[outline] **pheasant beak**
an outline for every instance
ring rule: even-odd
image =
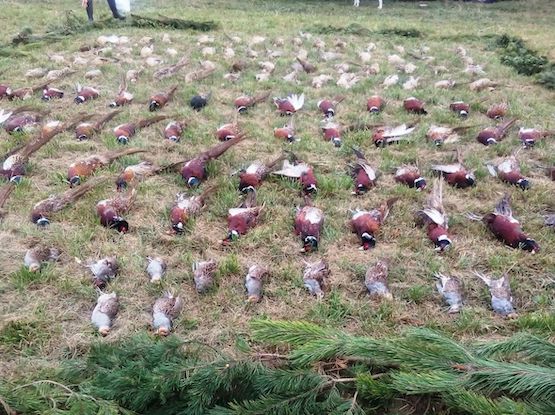
[[[252,303],[258,303],[260,300],[260,296],[254,295],[250,295],[248,298],[247,302]]]
[[[170,330],[166,327],[160,327],[156,332],[157,335],[164,336],[164,337],[169,335],[170,334]]]
[[[29,266],[29,272],[34,273],[38,272],[40,269],[40,264],[38,264],[34,263]]]
[[[98,331],[100,335],[102,335],[104,337],[108,335],[110,331],[110,328],[108,327],[100,327]]]

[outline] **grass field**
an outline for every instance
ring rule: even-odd
[[[122,271],[107,290],[118,293],[121,308],[110,336],[101,341],[110,342],[149,329],[152,303],[166,289],[181,295],[185,303],[173,335],[199,340],[231,352],[238,339],[249,339],[248,323],[254,318],[302,319],[339,328],[358,335],[388,336],[410,326],[435,328],[461,338],[500,338],[521,330],[532,330],[553,338],[555,233],[542,225],[544,212],[555,210],[554,184],[536,164],[555,165],[554,142],[547,140],[520,154],[523,171],[533,183],[526,193],[489,177],[484,162],[509,155],[520,145],[514,128],[502,144],[486,148],[473,139],[480,127],[494,123],[480,113],[496,102],[508,102],[520,126],[555,129],[555,94],[501,64],[489,36],[504,33],[523,38],[531,48],[555,61],[555,31],[553,27],[553,3],[547,0],[509,1],[489,5],[431,2],[424,9],[416,3],[386,3],[380,12],[365,0],[358,10],[350,2],[282,1],[158,1],[136,0],[137,14],[153,13],[196,20],[216,20],[222,28],[204,35],[214,39],[209,45],[198,44],[201,33],[122,27],[90,30],[57,42],[20,46],[20,56],[0,59],[1,80],[17,87],[38,84],[23,75],[36,66],[54,70],[71,65],[77,72],[54,85],[66,91],[64,100],[44,103],[37,97],[25,102],[50,111],[49,118],[67,120],[80,110],[103,113],[117,92],[119,81],[125,70],[146,67],[136,84],[129,86],[136,100],[91,141],[77,142],[69,132],[59,136],[32,157],[28,174],[5,205],[7,213],[0,224],[0,373],[16,379],[85,352],[98,337],[89,321],[97,296],[89,276],[75,261],[117,255]],[[217,186],[205,208],[183,236],[168,236],[170,208],[176,193],[185,190],[179,173],[162,174],[139,184],[136,204],[127,216],[132,230],[123,236],[100,226],[93,210],[96,202],[115,194],[115,177],[126,165],[137,163],[142,156],[124,157],[99,173],[111,179],[56,216],[47,230],[38,229],[28,218],[33,203],[68,188],[64,180],[68,165],[77,158],[119,147],[110,130],[117,124],[148,116],[146,101],[152,93],[180,84],[174,100],[161,112],[189,122],[184,138],[177,144],[164,141],[157,127],[146,128],[130,144],[147,150],[143,158],[161,164],[185,160],[216,143],[215,128],[234,118],[233,99],[240,94],[272,90],[272,97],[304,92],[308,100],[296,120],[299,142],[290,145],[273,138],[273,129],[285,123],[269,100],[239,118],[249,138],[210,165],[207,186]],[[303,203],[296,184],[272,177],[261,186],[257,198],[266,206],[261,224],[227,249],[219,244],[226,234],[226,211],[241,202],[236,179],[229,174],[257,159],[269,161],[287,149],[314,165],[320,188],[314,202],[327,215],[320,252],[306,256],[300,253],[300,239],[293,235],[294,207]],[[391,169],[404,163],[417,163],[431,184],[430,164],[450,161],[457,146],[462,149],[468,166],[476,170],[477,186],[463,191],[446,186],[444,199],[454,240],[453,250],[441,255],[435,252],[424,231],[414,225],[414,213],[421,208],[427,195],[394,183]],[[344,135],[344,146],[338,150],[321,138],[316,101],[338,95],[347,97],[338,108],[337,121],[345,125],[359,121],[394,124],[415,120],[402,109],[403,98],[413,95],[426,100],[428,111],[409,142],[381,149],[373,147],[368,130]],[[38,34],[63,23],[66,11],[72,9],[86,20],[77,0],[2,2],[2,44],[26,26]],[[468,221],[465,212],[488,213],[505,191],[511,193],[515,215],[543,250],[535,255],[506,247],[491,236],[482,224]],[[320,73],[338,77],[335,64],[349,61],[351,73],[362,71],[364,65],[379,63],[379,74],[364,77],[349,91],[331,82],[318,89],[311,87],[312,76],[301,72],[295,84],[283,80],[300,49],[305,49]],[[348,226],[349,209],[375,207],[390,197],[400,197],[378,237],[376,249],[362,252]],[[518,319],[502,319],[491,312],[488,290],[473,274],[473,269],[497,276],[509,272]],[[74,57],[95,58],[92,52],[79,52],[80,45],[92,45],[99,35],[128,35],[131,49],[126,55],[115,46],[99,52],[107,62],[98,66],[103,77],[88,81],[83,75],[94,66],[73,66]],[[347,163],[354,161],[350,146],[359,146],[381,174],[377,187],[361,197],[352,196],[353,181],[347,174]],[[369,299],[362,284],[366,267],[383,257],[391,258],[390,285],[393,301]],[[303,260],[327,259],[331,269],[331,289],[321,301],[310,296],[302,285]],[[151,75],[159,67],[147,68],[139,54],[144,36],[153,38],[154,52],[168,65],[187,55],[190,62],[180,74],[157,83]],[[435,272],[458,276],[464,282],[465,306],[460,314],[450,315],[435,288]],[[26,249],[39,242],[62,250],[61,260],[32,275],[22,265]],[[484,66],[487,77],[501,84],[493,91],[471,92],[467,84],[471,79],[455,49],[462,45],[475,62]],[[193,261],[214,258],[218,263],[217,287],[204,296],[195,292],[191,270]],[[401,84],[384,89],[383,79],[398,70],[386,58],[395,53],[416,65],[420,84],[413,92],[401,89],[408,75],[400,72]],[[248,266],[257,263],[269,267],[271,276],[265,281],[263,301],[247,305],[243,282]],[[473,126],[456,143],[437,148],[424,137],[430,124]],[[160,286],[149,284],[145,269],[147,255],[160,255],[168,261],[168,273]],[[73,105],[73,85],[78,82],[100,88],[101,98],[80,107]],[[182,75],[198,68],[200,59],[215,62],[217,72],[200,82],[186,83]],[[354,23],[371,30],[373,34],[315,33],[323,24],[342,28]],[[389,102],[382,115],[370,116],[365,110],[366,98],[377,92]],[[473,115],[463,122],[448,111],[448,104],[456,99],[472,103]],[[195,93],[212,91],[210,105],[198,114],[185,105]],[[246,59],[250,64],[235,83],[223,79],[233,60]],[[0,132],[0,154],[8,151],[25,138]],[[338,60],[322,61],[314,44],[318,38],[325,43],[324,49],[340,52]],[[261,61],[273,61],[275,70],[267,81],[255,80]],[[416,29],[423,34],[418,38],[377,33],[387,29]],[[451,78],[460,84],[450,91],[434,88],[435,81]],[[375,45],[369,64],[362,64],[358,54],[372,41]],[[406,53],[425,49],[434,59],[426,63]],[[264,36],[264,43],[252,46],[257,58],[246,57],[253,36]],[[96,1],[97,20],[107,16],[106,2]],[[224,59],[223,47],[233,47],[236,58]],[[203,47],[214,47],[217,54],[202,56]],[[62,55],[66,63],[55,63],[51,55]],[[335,49],[336,40],[347,42],[345,49]],[[172,44],[162,43],[163,34],[168,33]],[[2,109],[21,104],[0,102]],[[177,56],[168,55],[166,48],[176,49]],[[274,51],[282,52],[280,57],[268,57]],[[291,40],[301,38],[300,47]]]

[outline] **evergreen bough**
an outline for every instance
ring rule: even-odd
[[[411,329],[397,337],[383,339],[352,335],[339,330],[302,322],[274,321],[256,321],[252,323],[254,344],[242,346],[236,357],[229,356],[197,342],[183,340],[176,336],[160,339],[145,334],[115,343],[98,342],[82,357],[64,363],[60,370],[42,373],[40,379],[29,379],[10,382],[0,380],[0,409],[27,414],[175,414],[244,415],[267,414],[286,415],[309,414],[376,414],[399,413],[402,406],[411,406],[414,414],[433,408],[434,413],[480,415],[542,415],[555,412],[555,345],[547,339],[524,333],[496,342],[464,344],[430,329]],[[272,353],[254,352],[262,346],[273,348]]]

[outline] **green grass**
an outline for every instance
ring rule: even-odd
[[[121,53],[116,45],[98,53],[100,57],[120,59],[99,65],[104,78],[85,82],[84,73],[93,67],[73,65],[76,73],[52,85],[66,90],[67,100],[44,103],[35,97],[28,103],[51,112],[48,118],[70,119],[77,110],[105,114],[125,70],[145,67],[137,83],[128,85],[136,100],[89,142],[76,142],[70,133],[62,134],[32,157],[28,174],[6,203],[7,214],[0,224],[0,268],[5,278],[0,279],[0,314],[10,317],[0,322],[1,366],[13,378],[86,350],[97,337],[88,322],[97,297],[88,272],[74,262],[116,254],[122,271],[109,288],[120,296],[121,308],[108,342],[148,330],[152,302],[167,289],[184,297],[185,307],[173,334],[232,351],[239,335],[249,338],[248,322],[257,316],[272,319],[308,319],[323,325],[338,326],[354,334],[386,336],[412,326],[433,327],[463,338],[482,338],[527,330],[553,335],[555,305],[553,281],[555,233],[543,227],[541,215],[553,207],[553,183],[534,165],[555,163],[552,140],[518,154],[534,185],[527,193],[507,186],[488,174],[483,163],[512,153],[519,145],[515,130],[498,146],[485,148],[473,140],[480,127],[494,124],[480,113],[494,102],[509,101],[511,114],[524,126],[553,129],[553,92],[502,64],[492,44],[492,35],[503,33],[523,38],[527,46],[554,62],[552,19],[553,5],[548,0],[498,2],[494,5],[436,1],[421,9],[416,2],[385,2],[382,12],[366,1],[357,11],[350,1],[191,1],[166,0],[157,3],[138,0],[133,3],[140,15],[157,13],[195,20],[220,20],[222,29],[203,34],[187,31],[132,28],[124,23],[108,29],[93,29],[57,42],[19,46],[19,58],[0,58],[1,80],[17,87],[39,83],[24,77],[26,71],[35,67],[60,68],[47,56],[62,53],[70,66],[81,45],[93,45],[98,36],[113,34],[129,36],[129,54]],[[122,236],[100,226],[94,210],[97,201],[114,196],[115,177],[124,167],[146,159],[161,164],[185,160],[217,144],[213,133],[219,125],[233,120],[232,100],[239,95],[269,90],[276,96],[304,92],[307,103],[294,122],[301,141],[290,145],[273,138],[273,130],[289,121],[277,116],[269,99],[238,118],[250,138],[208,165],[208,181],[198,190],[187,190],[179,173],[167,172],[139,184],[136,204],[126,216],[132,232]],[[226,211],[241,204],[237,176],[229,175],[255,160],[273,160],[286,149],[314,166],[320,189],[313,202],[326,213],[320,251],[303,257],[300,239],[292,233],[295,207],[302,205],[298,182],[270,176],[258,191],[258,201],[265,206],[259,225],[228,248],[220,245],[227,232]],[[27,218],[35,202],[66,190],[67,166],[76,159],[119,148],[110,129],[121,123],[147,117],[146,100],[152,94],[179,82],[175,99],[162,112],[189,124],[179,145],[164,142],[159,133],[164,123],[143,129],[132,140],[132,145],[149,150],[144,154],[122,158],[97,173],[110,178],[72,206],[54,214],[51,227],[39,231]],[[403,163],[418,164],[431,188],[430,164],[451,162],[456,147],[462,148],[469,168],[476,169],[478,187],[462,190],[445,187],[444,198],[454,239],[453,250],[438,256],[423,230],[414,225],[414,215],[428,196],[393,182],[392,170]],[[345,99],[337,108],[337,121],[344,125],[360,122],[394,124],[416,120],[401,109],[401,101],[411,94],[424,98],[429,110],[408,142],[378,150],[370,143],[370,130],[347,133],[339,150],[322,140],[316,103],[320,98],[344,95]],[[479,223],[467,221],[464,212],[487,213],[505,191],[512,193],[514,214],[544,249],[534,256],[504,247]],[[84,22],[85,14],[76,0],[53,2],[33,1],[4,3],[1,44],[27,25],[37,34],[62,23],[66,10],[73,9]],[[375,250],[359,252],[357,238],[348,228],[349,209],[373,209],[390,197],[400,197],[378,235]],[[476,269],[497,276],[509,270],[518,319],[512,322],[495,316],[490,309],[488,292],[471,271]],[[189,222],[183,235],[169,236],[169,211],[178,192],[198,193],[208,186],[216,186],[200,215]],[[354,158],[350,146],[359,147],[380,174],[377,187],[361,197],[352,197],[353,179],[346,173]],[[457,274],[465,286],[465,307],[459,316],[447,315],[445,303],[435,289],[433,273]],[[308,295],[302,281],[303,261],[315,261],[323,257],[329,262],[331,289],[321,302]],[[358,53],[374,42],[371,63],[380,63],[380,73],[364,78],[349,91],[336,85],[336,63],[349,62],[352,72],[362,71]],[[389,285],[394,300],[381,301],[368,297],[363,282],[366,269],[381,257],[390,259]],[[190,63],[177,76],[157,82],[139,54],[145,37],[153,38],[154,50],[167,66],[188,55]],[[471,93],[457,46],[462,46],[500,87],[491,92]],[[49,264],[35,275],[21,268],[25,250],[38,242],[62,249],[61,262]],[[300,73],[296,84],[283,80],[300,49],[304,49],[321,74],[331,74],[335,80],[318,89],[311,88],[312,75]],[[385,89],[381,84],[386,76],[398,72],[402,83],[409,77],[388,63],[387,56],[396,54],[415,64],[420,87],[407,92],[399,85]],[[218,262],[217,283],[209,295],[199,296],[193,287],[192,262],[211,259]],[[260,264],[269,268],[261,303],[247,305],[243,279],[250,265]],[[461,133],[460,143],[437,148],[424,137],[430,124],[472,127]],[[160,255],[168,261],[168,273],[159,286],[149,285],[145,270],[147,255]],[[70,98],[76,81],[100,87],[102,98],[76,109]],[[237,57],[250,63],[235,83],[223,80],[232,62],[220,54],[225,47],[233,47]],[[218,65],[214,75],[187,85],[181,77],[207,59]],[[365,97],[379,92],[388,100],[384,113],[373,117],[365,112]],[[472,103],[472,116],[463,122],[446,109],[453,99]],[[212,91],[210,105],[198,114],[186,106],[193,93]],[[260,61],[273,61],[277,67],[267,82],[256,82]],[[26,139],[0,131],[0,155]],[[213,37],[218,54],[203,58],[199,41],[203,35]],[[342,54],[338,61],[323,61],[314,43],[318,39],[325,43],[325,48]],[[460,84],[452,90],[435,89],[435,81],[452,78]],[[252,47],[259,57],[246,58],[253,36],[265,36],[264,44]],[[398,51],[399,45],[412,54],[429,47],[427,62]],[[105,2],[95,2],[97,19],[107,18]],[[418,37],[402,35],[399,30],[421,33]],[[283,55],[272,60],[268,51],[281,51]],[[170,47],[179,51],[175,58],[164,51]],[[334,47],[339,38],[347,43],[344,49]],[[169,34],[172,44],[162,43],[163,33]],[[1,109],[20,104],[1,101]],[[241,37],[241,44],[230,41],[231,36]],[[295,46],[292,39],[299,38],[303,45]],[[436,75],[439,65],[448,71]],[[98,55],[82,54],[91,61]]]

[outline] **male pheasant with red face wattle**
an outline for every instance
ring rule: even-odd
[[[84,87],[78,84],[77,87],[77,95],[74,99],[75,104],[82,104],[89,101],[97,99],[100,95],[100,92],[96,89],[95,88],[86,86]]]
[[[506,193],[501,200],[496,205],[494,211],[481,217],[471,214],[467,215],[470,219],[482,221],[488,229],[495,237],[506,245],[516,249],[518,248],[532,253],[533,254],[540,251],[540,246],[536,241],[523,232],[519,221],[513,217],[513,213],[510,204],[510,197]]]
[[[149,102],[148,105],[149,111],[153,112],[159,110],[163,108],[172,100],[179,85],[175,85],[167,92],[163,92],[157,93],[153,95],[149,98]]]
[[[299,179],[302,189],[302,193],[305,195],[310,195],[317,192],[317,180],[314,174],[313,168],[308,164],[298,160],[292,163],[288,160],[284,160],[283,165],[281,170],[275,171],[272,174],[286,177]]]
[[[263,208],[263,206],[256,206],[256,191],[250,191],[248,194],[244,202],[239,207],[235,208],[229,209],[227,218],[228,230],[227,237],[222,242],[225,246],[237,240],[242,235],[244,235],[258,224]]]
[[[286,98],[281,98],[275,97],[273,100],[280,115],[284,116],[287,115],[293,115],[303,107],[305,98],[304,94],[299,95],[295,94],[291,94]]]
[[[305,198],[305,206],[297,209],[294,225],[295,234],[301,236],[303,247],[301,252],[310,253],[319,249],[320,238],[324,222],[324,214],[322,210],[317,207],[313,206],[309,198]]]
[[[268,98],[271,92],[267,91],[269,92],[264,92],[254,96],[242,95],[238,97],[234,100],[234,105],[239,113],[247,113],[248,109],[253,107],[257,104],[263,102]]]
[[[421,224],[426,227],[428,239],[435,244],[435,251],[442,252],[451,247],[452,241],[448,229],[448,218],[443,205],[443,178],[435,179],[432,192],[429,196],[425,208],[417,213],[421,221]]]
[[[421,176],[419,168],[417,166],[409,165],[404,165],[398,168],[397,168],[394,176],[394,180],[398,183],[403,184],[411,188],[415,188],[417,191],[421,191],[425,189],[427,184],[425,179]]]
[[[132,189],[132,191],[124,195],[120,194],[110,199],[103,200],[97,203],[96,207],[96,211],[102,225],[107,228],[114,229],[121,233],[127,233],[129,229],[129,225],[122,215],[128,212],[134,202],[136,194],[136,189]]]
[[[214,193],[214,187],[210,187],[206,189],[199,195],[188,196],[183,193],[178,193],[176,196],[176,200],[170,211],[170,220],[173,233],[182,234],[185,230],[186,225],[190,219],[198,215],[202,209],[209,194]]]
[[[113,133],[116,139],[119,144],[127,145],[132,137],[140,130],[168,118],[168,116],[157,116],[149,118],[143,119],[136,122],[131,122],[118,125],[114,128]]]
[[[88,140],[92,138],[101,131],[104,126],[116,116],[122,112],[119,110],[117,111],[113,111],[101,117],[95,122],[83,122],[78,124],[75,128],[75,138],[80,141]]]
[[[164,134],[164,138],[176,143],[180,141],[184,131],[187,125],[185,122],[179,121],[170,121],[166,126],[163,133]]]
[[[516,119],[513,119],[506,121],[495,127],[489,127],[482,130],[477,134],[476,140],[480,143],[486,146],[497,144],[505,138],[509,130],[516,121]]]
[[[356,160],[352,169],[352,175],[354,179],[355,183],[355,189],[352,193],[356,195],[361,195],[365,193],[369,190],[376,186],[377,176],[376,170],[372,167],[370,165],[361,151],[354,149],[353,150],[356,156]]]
[[[390,198],[379,207],[368,211],[362,210],[357,210],[352,213],[352,217],[350,221],[351,231],[357,235],[361,242],[360,250],[367,250],[375,247],[376,241],[375,236],[389,214],[391,208],[398,198]]]
[[[189,187],[198,187],[207,177],[207,163],[212,160],[219,157],[227,151],[231,147],[245,139],[245,135],[241,134],[234,138],[219,144],[201,153],[196,157],[185,162],[181,170],[181,175]]]
[[[454,187],[462,189],[475,186],[476,182],[474,172],[469,170],[463,163],[463,159],[462,152],[457,149],[457,162],[452,164],[434,165],[431,166],[431,170],[440,174],[448,184]]]
[[[97,170],[110,164],[115,160],[121,157],[147,151],[137,148],[128,148],[130,149],[117,150],[111,151],[96,155],[92,155],[73,163],[68,167],[67,180],[71,187],[80,185],[84,179],[94,174]]]
[[[58,195],[52,195],[47,198],[35,204],[32,209],[30,217],[32,222],[40,226],[46,226],[50,224],[51,214],[60,211],[76,201],[99,184],[105,181],[105,177],[88,182],[81,186],[70,189],[63,193]]]
[[[131,104],[134,98],[133,94],[127,91],[127,81],[125,75],[124,75],[121,83],[119,89],[118,94],[114,100],[108,106],[113,108],[117,107],[122,107]]]
[[[239,171],[239,190],[243,193],[247,193],[256,189],[260,186],[262,182],[272,171],[278,164],[285,159],[286,155],[282,155],[277,158],[267,163],[257,160],[252,163],[246,169]]]
[[[502,181],[511,185],[520,187],[523,191],[529,189],[531,185],[529,180],[521,173],[520,164],[515,154],[493,164],[489,163],[486,164],[488,170],[492,176],[497,177]]]
[[[376,147],[384,147],[391,144],[398,143],[408,138],[407,136],[413,132],[416,124],[404,124],[394,127],[386,126],[382,126],[375,129],[372,134],[372,141]]]

